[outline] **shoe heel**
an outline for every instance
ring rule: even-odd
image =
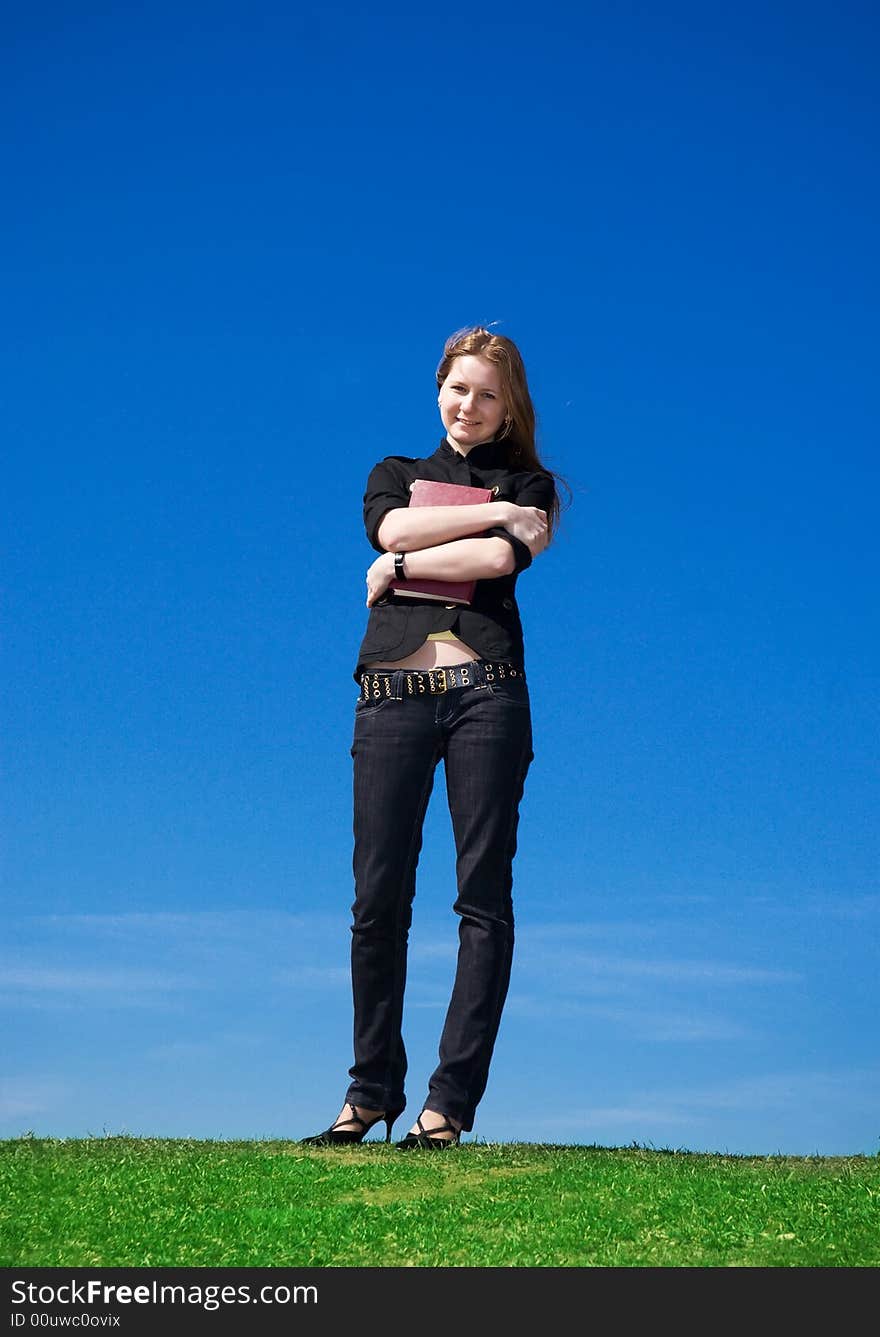
[[[385,1143],[390,1144],[393,1125],[404,1109],[400,1109],[389,1113],[385,1115],[386,1133]]]

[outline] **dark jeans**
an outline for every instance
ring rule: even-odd
[[[438,760],[443,759],[457,858],[457,896],[453,908],[460,918],[456,977],[440,1043],[440,1061],[430,1080],[426,1108],[452,1117],[470,1131],[484,1089],[508,987],[513,947],[512,864],[516,849],[519,802],[533,754],[529,692],[523,676],[487,682],[482,660],[474,664],[478,685],[398,699],[403,674],[393,673],[391,698],[356,703],[353,748],[355,901],[353,905],[352,970],[355,1060],[346,1099],[370,1109],[403,1110],[407,1061],[402,1028],[408,938],[423,825]]]

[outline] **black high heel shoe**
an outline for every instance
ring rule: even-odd
[[[300,1145],[327,1146],[361,1143],[367,1132],[376,1124],[384,1120],[386,1127],[386,1143],[390,1142],[392,1125],[404,1110],[389,1111],[377,1114],[374,1119],[366,1121],[358,1115],[356,1106],[350,1102],[345,1103],[352,1111],[352,1118],[338,1120],[329,1128],[318,1134],[301,1139]],[[349,1129],[346,1125],[355,1125]]]
[[[459,1145],[461,1131],[448,1121],[430,1130],[425,1130],[420,1114],[416,1121],[420,1131],[416,1133],[409,1133],[400,1141],[396,1143],[396,1149],[407,1150],[418,1148],[428,1148],[436,1150],[443,1150]],[[441,1138],[436,1134],[450,1132],[454,1135],[450,1138]]]

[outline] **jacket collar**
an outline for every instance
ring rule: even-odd
[[[504,466],[508,463],[508,451],[506,442],[494,440],[475,446],[465,455],[455,450],[444,436],[434,456],[445,460],[458,458],[463,459],[470,465],[479,468],[492,468]]]

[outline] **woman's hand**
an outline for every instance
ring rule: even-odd
[[[545,548],[548,540],[548,524],[546,512],[540,508],[528,506],[519,506],[514,503],[509,503],[511,513],[502,526],[510,533],[527,545],[533,556]]]
[[[394,553],[382,553],[375,560],[368,569],[366,576],[367,592],[366,607],[372,607],[382,596],[387,590],[394,575]]]

